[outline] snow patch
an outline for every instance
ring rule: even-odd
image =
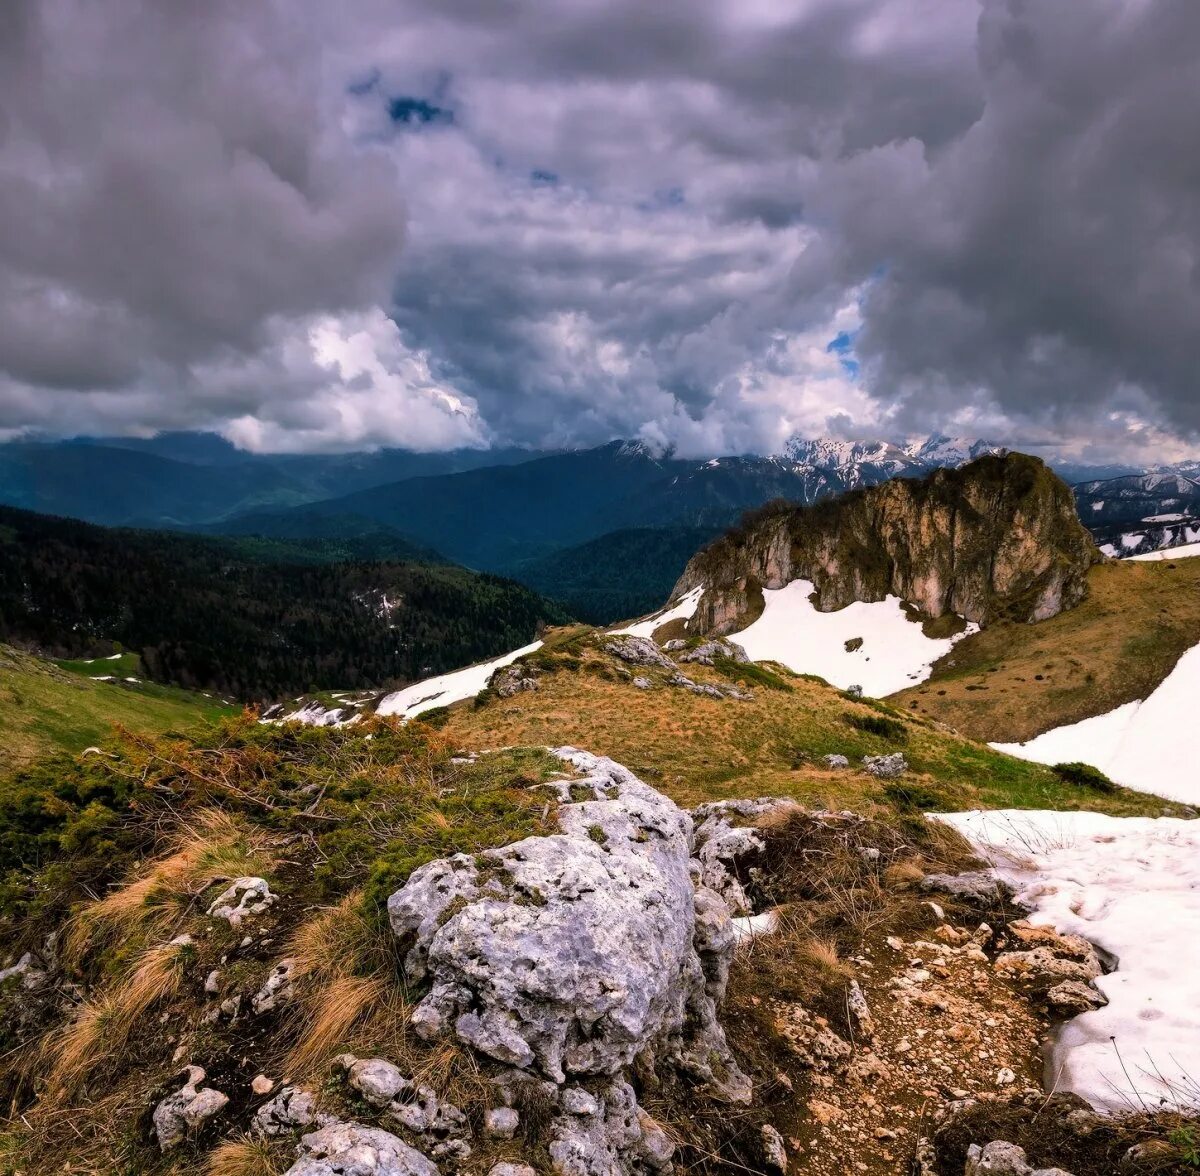
[[[704,590],[703,587],[695,587],[682,596],[676,604],[668,606],[642,620],[622,628],[612,630],[613,633],[639,637],[650,638],[656,629],[676,619],[690,619],[694,614]]]
[[[971,840],[1016,892],[1017,900],[1034,911],[1030,921],[1087,938],[1120,960],[1117,970],[1096,980],[1110,1004],[1069,1021],[1056,1036],[1047,1070],[1047,1088],[1076,1092],[1099,1109],[1115,1112],[1181,1105],[1200,1106],[1200,970],[1191,965],[1191,954],[1200,937],[1200,822],[1162,818],[1117,818],[1095,813],[1010,810],[936,815]]]
[[[1200,543],[1192,542],[1172,548],[1170,547],[1128,557],[1130,561],[1161,561],[1200,556]]]
[[[1200,774],[1195,770],[1192,726],[1200,683],[1200,646],[1195,646],[1185,652],[1172,671],[1147,699],[1122,705],[1114,710],[1069,725],[1055,728],[1024,743],[995,743],[995,749],[1029,760],[1050,765],[1069,762],[1083,762],[1093,765],[1119,784],[1188,804],[1200,804]]]
[[[812,673],[843,689],[858,684],[868,696],[882,697],[927,679],[933,663],[949,651],[958,639],[978,630],[972,623],[961,635],[946,639],[926,638],[921,625],[909,620],[898,597],[889,595],[883,602],[855,602],[835,612],[819,612],[809,599],[815,588],[810,580],[795,580],[778,590],[764,589],[765,606],[763,614],[742,632],[731,635],[754,661],[776,660],[799,673]],[[845,646],[861,638],[861,646],[850,651]]]
[[[543,642],[537,641],[499,658],[419,682],[384,697],[376,708],[380,716],[400,716],[407,719],[429,710],[474,697],[484,689],[495,670],[506,666],[539,649]]]

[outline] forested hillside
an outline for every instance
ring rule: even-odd
[[[302,690],[383,686],[461,666],[529,642],[540,623],[568,620],[564,610],[516,583],[453,566],[426,562],[318,562],[286,547],[249,549],[238,543],[158,532],[117,530],[0,507],[0,640],[64,657],[106,654],[118,645],[140,652],[147,675],[159,681],[216,690],[246,701]]]

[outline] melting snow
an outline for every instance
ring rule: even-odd
[[[1187,650],[1168,676],[1146,700],[1124,704],[1112,711],[1049,731],[1024,743],[993,744],[997,749],[1022,758],[1048,764],[1082,761],[1097,767],[1117,783],[1189,804],[1200,803],[1200,773],[1195,768],[1192,723],[1200,685],[1200,645]]]
[[[1181,521],[1187,517],[1184,513],[1164,513],[1155,515],[1143,517],[1142,521],[1146,523],[1164,523]]]
[[[385,696],[377,706],[377,713],[383,716],[396,715],[406,718],[411,718],[425,711],[474,697],[485,688],[493,672],[540,648],[542,643],[537,641],[496,659],[422,681]]]
[[[658,627],[677,619],[690,619],[694,614],[703,593],[703,587],[697,587],[688,592],[674,605],[670,605],[640,621],[622,628],[613,630],[614,633],[649,638]]]
[[[859,684],[867,695],[882,697],[927,679],[933,662],[947,653],[958,638],[932,639],[925,636],[920,625],[909,620],[898,597],[888,596],[884,601],[871,603],[855,602],[835,612],[820,613],[809,600],[815,586],[808,580],[796,580],[777,590],[764,590],[765,608],[761,617],[740,633],[731,635],[754,661],[776,660],[797,672],[816,674],[842,689]],[[862,646],[852,652],[846,649],[846,641],[861,638]],[[971,624],[960,637],[977,630]]]
[[[1194,542],[1171,548],[1165,548],[1138,555],[1127,557],[1132,561],[1161,561],[1200,556],[1200,543]]]
[[[1006,811],[937,815],[969,838],[1016,890],[1018,900],[1033,910],[1031,921],[1084,936],[1120,960],[1117,970],[1095,981],[1110,1004],[1069,1021],[1058,1034],[1048,1067],[1047,1087],[1076,1092],[1098,1108],[1115,1112],[1169,1105],[1200,1106],[1200,972],[1190,956],[1200,938],[1200,822],[1162,818],[1116,818],[1089,812]]]

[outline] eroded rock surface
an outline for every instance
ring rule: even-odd
[[[213,901],[208,910],[210,916],[224,919],[234,926],[238,926],[245,918],[265,912],[277,900],[265,879],[258,877],[242,877],[234,880],[228,888]]]
[[[639,1108],[626,1076],[635,1062],[677,1070],[724,1098],[745,1101],[750,1087],[730,1054],[716,1014],[734,944],[728,909],[718,892],[693,882],[693,824],[691,816],[614,761],[564,747],[556,753],[583,775],[560,788],[560,795],[592,794],[593,799],[561,805],[558,834],[530,838],[472,857],[461,855],[422,866],[388,902],[392,928],[409,946],[405,967],[412,979],[428,979],[432,986],[412,1018],[417,1032],[428,1038],[451,1032],[473,1049],[546,1087],[559,1111],[553,1122],[551,1152],[559,1171],[569,1176],[665,1167],[672,1150],[665,1133]]]
[[[193,1065],[188,1067],[186,1081],[181,1089],[162,1100],[154,1110],[152,1118],[157,1139],[161,1150],[165,1152],[182,1143],[187,1136],[200,1128],[205,1121],[222,1111],[229,1101],[228,1096],[213,1088],[204,1088],[200,1086],[206,1076],[203,1068]]]

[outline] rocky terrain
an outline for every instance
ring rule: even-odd
[[[894,594],[931,619],[953,614],[983,625],[1002,619],[1041,621],[1077,604],[1086,593],[1087,570],[1102,557],[1077,517],[1069,488],[1035,457],[1011,454],[983,457],[961,468],[939,470],[921,480],[897,479],[806,508],[779,505],[765,508],[691,559],[673,595],[703,586],[705,592],[690,628],[697,632],[728,633],[752,619],[761,591],[804,578],[814,583],[816,608],[827,612],[857,601],[877,601]]]

